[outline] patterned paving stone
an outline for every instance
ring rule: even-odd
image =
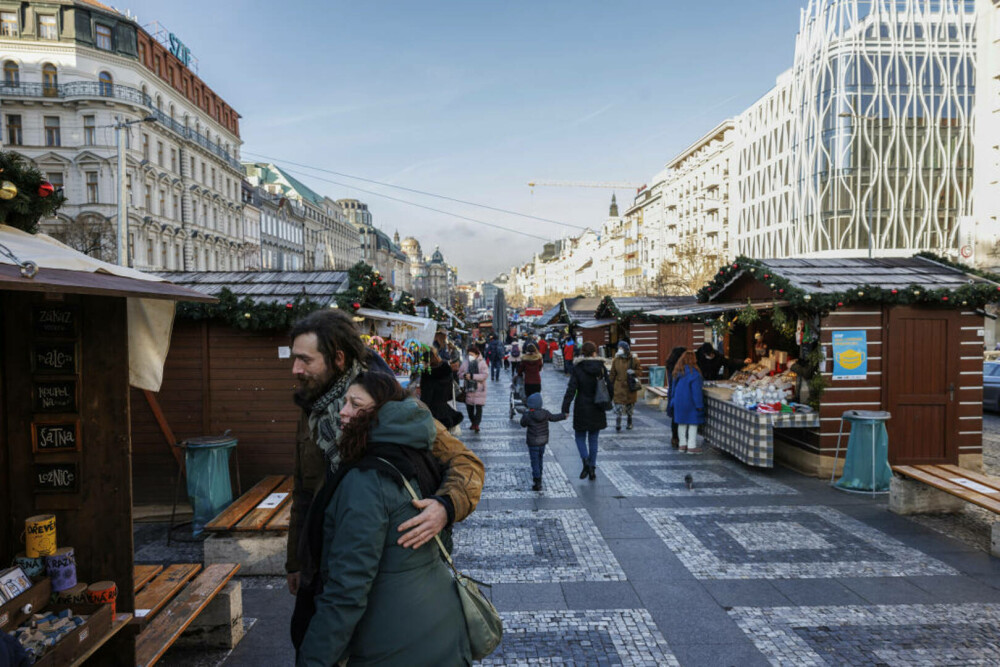
[[[491,456],[504,455],[521,455],[528,456],[525,434],[522,433],[512,437],[507,435],[491,437],[485,434],[475,437],[468,438],[463,442],[475,453]],[[550,449],[548,447],[545,454],[549,454]]]
[[[478,664],[482,665],[515,666],[544,664],[573,666],[604,665],[667,667],[680,665],[647,611],[633,609],[592,611],[535,611],[503,613],[504,627],[504,639],[496,651]]]
[[[708,496],[797,494],[795,489],[772,480],[763,474],[739,468],[737,464],[716,460],[677,454],[674,460],[630,462],[616,459],[598,459],[598,467],[623,495],[634,497]],[[693,488],[689,490],[685,481],[687,474],[693,476]]]
[[[623,581],[627,578],[586,510],[569,509],[565,510],[537,510],[478,511],[456,527],[454,537],[457,566],[472,577],[491,583],[535,583],[601,581]]]
[[[576,493],[561,466],[557,464],[554,458],[549,458],[548,450],[543,469],[543,490],[539,492],[531,491],[532,482],[530,463],[526,452],[520,461],[511,456],[499,457],[492,457],[484,461],[486,475],[482,495],[482,499],[503,499],[544,497],[557,498],[576,497]]]
[[[913,605],[750,608],[740,607],[730,610],[730,615],[773,665],[886,665],[910,667],[940,665],[1000,665],[1000,645],[996,641],[1000,620],[1000,604],[962,604],[957,605]]]
[[[702,579],[767,579],[857,577],[896,577],[959,574],[950,567],[834,509],[820,506],[795,506],[787,507],[703,508],[665,509],[636,509],[695,577]]]

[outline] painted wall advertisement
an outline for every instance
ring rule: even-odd
[[[832,380],[865,380],[867,375],[867,332],[862,330],[854,331],[834,331],[832,335],[833,359]]]

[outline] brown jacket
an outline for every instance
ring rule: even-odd
[[[639,392],[632,392],[628,391],[627,370],[632,369],[635,373],[637,380],[642,373],[642,365],[638,358],[635,354],[631,354],[629,358],[615,356],[608,374],[613,387],[613,402],[620,404],[636,404]]]
[[[432,451],[434,457],[447,466],[441,486],[435,495],[448,496],[454,506],[454,521],[461,521],[473,512],[479,501],[484,481],[484,467],[482,461],[446,430],[443,425],[435,420],[437,432]],[[308,424],[308,416],[303,412],[297,427],[291,514],[288,534],[286,572],[296,572],[300,569],[297,554],[300,531],[312,499],[323,483],[325,476],[323,451],[315,443]]]

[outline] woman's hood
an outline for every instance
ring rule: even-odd
[[[543,359],[541,355],[537,353],[526,353],[521,355],[521,361],[530,361]]]
[[[436,437],[436,429],[433,417],[428,409],[411,397],[400,401],[391,401],[379,408],[377,422],[371,427],[370,442],[402,445],[417,449],[430,449]]]
[[[599,359],[589,358],[585,358],[578,362],[578,364],[584,372],[594,376],[598,376],[602,375],[605,369],[605,366],[603,361]]]

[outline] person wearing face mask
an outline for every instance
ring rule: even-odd
[[[479,346],[473,345],[468,348],[467,358],[462,363],[458,372],[465,391],[465,401],[468,414],[471,424],[471,430],[477,433],[480,431],[480,424],[482,419],[483,407],[486,403],[488,370],[484,359],[482,359]]]
[[[642,365],[637,355],[631,352],[629,344],[625,340],[618,342],[618,348],[609,373],[609,377],[613,388],[613,401],[616,418],[616,432],[621,430],[623,413],[627,418],[626,430],[633,429],[633,414],[638,395],[639,378],[642,370]]]

